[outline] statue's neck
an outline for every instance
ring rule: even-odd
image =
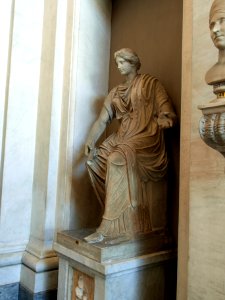
[[[223,49],[224,50],[219,50],[219,52],[218,63],[221,64],[225,63],[225,50]]]
[[[137,71],[136,71],[129,73],[126,77],[126,83],[129,84],[130,84],[137,75]]]

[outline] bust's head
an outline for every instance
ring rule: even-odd
[[[122,48],[114,53],[114,58],[117,64],[118,59],[122,59],[127,62],[129,62],[132,66],[136,67],[135,68],[137,72],[140,68],[141,66],[140,60],[137,54],[132,50],[128,48]]]
[[[220,50],[225,50],[225,0],[215,0],[212,5],[210,12],[209,19],[209,23],[211,35],[212,40],[215,46]]]

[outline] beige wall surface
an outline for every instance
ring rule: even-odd
[[[117,50],[124,47],[128,47],[136,51],[140,58],[142,65],[140,73],[148,73],[158,78],[163,84],[172,100],[179,119],[180,113],[181,73],[181,51],[182,29],[182,1],[178,0],[172,0],[152,1],[146,0],[138,1],[132,0],[128,1],[124,0],[113,0],[112,5],[111,54],[110,73],[109,88],[111,88],[123,80],[115,65],[113,57],[113,53]],[[172,182],[170,182],[170,207],[172,218],[170,222],[176,239],[177,232],[177,217],[179,181],[179,124],[178,126],[167,133],[168,143],[168,151],[173,153],[170,154],[171,162],[171,174]]]
[[[211,87],[207,86],[204,81],[205,72],[217,61],[217,51],[214,47],[210,39],[208,25],[208,15],[212,0],[193,0],[193,49],[192,72],[193,76],[192,85],[192,114],[191,137],[191,155],[190,178],[190,230],[189,239],[190,245],[189,254],[190,258],[189,263],[189,299],[225,299],[225,237],[224,233],[225,223],[225,203],[224,199],[225,191],[224,158],[217,152],[208,147],[200,140],[198,132],[198,121],[201,114],[196,108],[197,105],[208,102],[214,98]]]
[[[225,298],[225,254],[224,256],[225,240],[224,230],[225,224],[225,207],[224,194],[225,190],[224,179],[225,181],[224,168],[225,162],[223,157],[219,153],[205,145],[200,138],[198,131],[198,125],[201,113],[197,108],[198,104],[203,104],[208,102],[214,98],[211,87],[207,86],[204,79],[206,71],[217,61],[217,51],[214,47],[210,39],[208,25],[208,15],[212,0],[184,0],[184,15],[187,22],[184,22],[183,41],[183,66],[181,130],[181,182],[180,205],[180,227],[179,240],[180,244],[179,261],[178,286],[178,299],[188,299],[195,300],[199,299],[210,300],[214,299],[219,300]],[[188,260],[188,284],[185,278],[187,260]]]
[[[182,27],[182,1],[178,0],[172,0],[152,1],[146,0],[138,1],[132,0],[128,1],[124,0],[113,0],[112,19],[111,54],[110,79],[109,84],[110,88],[121,82],[121,77],[115,66],[113,59],[113,53],[117,50],[124,47],[128,47],[136,51],[142,61],[141,73],[148,73],[158,78],[164,85],[172,99],[178,113],[180,110],[180,94],[181,72],[181,49]]]

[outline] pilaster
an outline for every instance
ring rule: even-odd
[[[41,51],[40,46],[41,36],[43,7],[41,2],[23,0],[19,1],[0,1],[0,46],[2,50],[0,61],[1,65],[0,86],[0,173],[0,267],[0,285],[18,283],[20,279],[21,264],[22,254],[26,247],[29,237],[32,192],[33,176],[36,114],[37,110],[37,101],[39,77],[40,55]]]
[[[58,259],[52,248],[56,227],[56,219],[59,167],[59,158],[61,122],[63,96],[65,91],[69,86],[64,86],[65,82],[65,78],[70,70],[66,64],[67,55],[71,56],[71,50],[68,52],[66,39],[68,30],[71,30],[72,25],[71,20],[67,18],[73,15],[73,6],[71,6],[72,1],[62,1],[46,0],[44,6],[41,58],[40,65],[40,73],[38,103],[36,135],[34,163],[34,173],[32,195],[32,205],[30,237],[22,261],[23,263],[21,271],[21,284],[26,288],[34,293],[37,293],[48,290],[53,290],[57,288],[58,264]]]

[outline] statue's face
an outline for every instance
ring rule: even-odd
[[[135,69],[134,65],[131,64],[131,63],[120,57],[117,57],[116,60],[117,66],[119,70],[122,75],[127,75],[133,72]]]
[[[219,19],[215,14],[210,21],[210,25],[211,37],[214,44],[217,48],[221,50],[225,50],[225,14],[223,18],[220,15]]]

